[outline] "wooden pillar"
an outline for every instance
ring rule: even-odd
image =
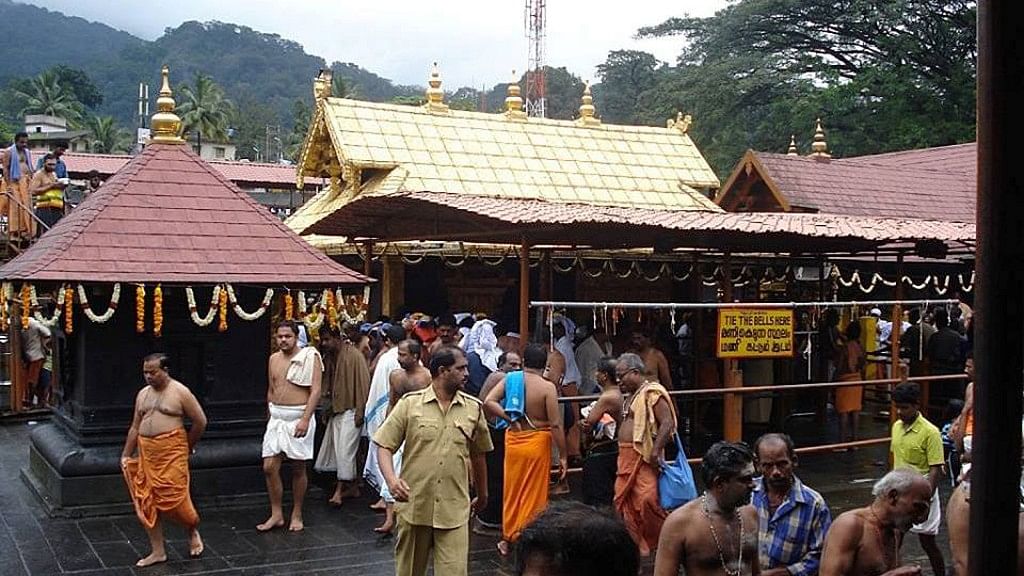
[[[373,241],[365,241],[364,244],[364,253],[363,274],[366,276],[371,276],[372,265],[373,247]]]
[[[530,283],[530,274],[529,257],[530,245],[525,237],[521,240],[520,255],[520,259],[519,298],[520,302],[519,313],[519,322],[520,342],[523,349],[529,343],[530,331],[529,323],[530,295],[529,287]]]
[[[1020,477],[1022,396],[1024,322],[1024,282],[1020,273],[1024,268],[1024,203],[1020,202],[1022,176],[1016,159],[1020,134],[1024,125],[1024,109],[1019,105],[1024,98],[1024,45],[1019,39],[1018,5],[1008,0],[982,0],[978,2],[977,131],[978,136],[976,285],[974,322],[976,379],[974,391],[975,429],[972,453],[971,513],[969,573],[977,576],[1012,573],[1017,565],[1018,545],[1018,482]]]
[[[388,255],[381,257],[381,277],[380,281],[381,297],[381,313],[391,316],[404,304],[404,297],[405,293],[404,286],[405,264],[399,256]]]
[[[723,403],[723,436],[726,441],[736,442],[742,440],[743,404],[742,395],[726,394]],[[723,379],[725,388],[733,388],[742,387],[742,372],[738,367],[738,361],[732,358],[723,360]],[[722,272],[724,277],[723,296],[722,300],[729,303],[733,302],[733,288],[731,274],[731,266],[727,255],[722,267]]]

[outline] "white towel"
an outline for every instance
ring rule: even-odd
[[[283,453],[288,459],[297,460],[312,460],[314,451],[315,423],[315,418],[310,419],[307,433],[301,439],[294,436],[296,427],[304,412],[306,405],[289,406],[269,403],[269,410],[270,416],[264,436],[262,448],[262,457],[266,458],[278,455]]]
[[[323,363],[321,359],[320,354],[315,347],[307,346],[299,350],[291,359],[288,368],[286,376],[287,381],[297,386],[308,387],[312,386],[316,360],[320,360],[320,370],[323,371]]]

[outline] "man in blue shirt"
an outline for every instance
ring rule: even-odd
[[[773,433],[759,437],[754,448],[757,468],[761,475],[751,501],[758,513],[758,542],[761,576],[817,576],[825,537],[832,520],[830,510],[820,494],[802,483],[795,475],[797,459],[793,442],[788,435]]]
[[[68,174],[66,165],[62,158],[63,154],[66,152],[67,146],[64,144],[58,144],[52,153],[56,161],[56,167],[54,171],[56,178],[68,178]],[[41,155],[37,161],[36,170],[38,171],[43,169],[44,163],[44,155]]]

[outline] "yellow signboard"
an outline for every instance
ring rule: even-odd
[[[794,353],[794,314],[792,309],[742,308],[719,308],[717,332],[717,357],[722,358],[756,358],[791,357]]]

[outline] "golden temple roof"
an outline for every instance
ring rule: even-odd
[[[298,165],[298,177],[331,177],[332,186],[307,203],[288,222],[294,230],[303,230],[356,197],[403,192],[439,192],[498,198],[545,200],[551,202],[677,210],[721,211],[700,189],[718,189],[720,182],[687,133],[688,122],[669,127],[630,126],[533,118],[516,120],[504,113],[494,114],[446,109],[441,113],[429,108],[324,97],[318,98],[316,112]]]

